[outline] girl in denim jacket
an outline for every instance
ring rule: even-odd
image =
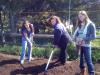
[[[94,67],[92,62],[91,51],[91,42],[90,44],[91,40],[94,40],[96,36],[96,29],[94,24],[89,18],[86,12],[87,11],[79,11],[78,16],[78,26],[76,30],[75,29],[74,37],[76,44],[78,50],[79,47],[80,51],[80,65],[81,73],[82,75],[86,75],[86,68],[84,64],[84,58],[86,62],[88,67],[88,71],[89,75],[94,75]]]

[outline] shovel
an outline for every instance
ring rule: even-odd
[[[45,72],[47,72],[48,67],[50,63],[50,61],[53,55],[54,51],[53,49],[50,55],[47,63],[45,68]]]

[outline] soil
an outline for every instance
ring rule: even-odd
[[[26,59],[25,62],[23,65],[21,65],[19,60],[19,56],[16,56],[4,54],[0,54],[0,75],[81,75],[79,74],[80,72],[79,65],[79,61],[67,61],[65,65],[62,65],[55,63],[55,60],[52,60],[50,63],[49,67],[47,71],[45,71],[45,67],[48,60],[49,59],[39,58],[35,58],[35,60],[33,60],[30,62],[29,63]],[[95,64],[96,75],[100,75],[100,63],[96,63],[98,64]]]

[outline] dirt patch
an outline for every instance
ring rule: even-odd
[[[19,61],[19,57],[18,56],[14,56],[10,55],[0,54],[0,75],[79,75],[78,73],[80,72],[79,67],[79,62],[77,61],[66,61],[68,62],[64,65],[57,64],[53,63],[56,61],[54,59],[50,64],[47,72],[45,72],[45,68],[47,61],[47,59],[39,58],[34,60],[30,62],[29,63],[26,59],[25,62],[23,65],[20,65]],[[100,71],[100,67],[99,69],[100,64],[96,64],[96,69],[99,73]],[[100,74],[96,74],[99,75],[100,75]]]

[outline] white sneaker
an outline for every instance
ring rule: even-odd
[[[35,59],[31,57],[28,61],[30,62],[31,61]]]
[[[22,60],[21,59],[20,64],[24,64],[24,60]]]

